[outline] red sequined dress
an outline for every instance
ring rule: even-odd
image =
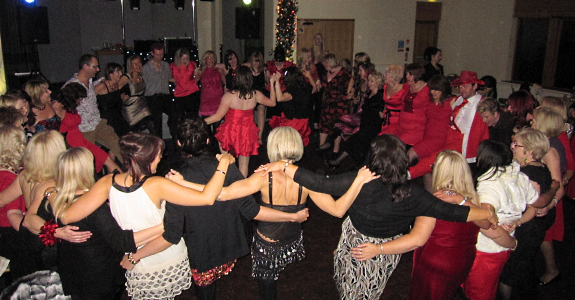
[[[215,136],[220,143],[221,147],[224,151],[228,151],[235,156],[246,156],[257,155],[259,146],[258,139],[258,134],[259,130],[255,124],[253,114],[253,109],[245,110],[238,110],[230,108],[226,114],[225,119],[223,124],[219,126]]]

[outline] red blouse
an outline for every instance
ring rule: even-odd
[[[176,86],[174,93],[174,97],[184,97],[189,95],[200,90],[193,76],[196,66],[195,62],[190,61],[187,66],[182,65],[178,66],[173,63],[169,65],[172,71],[172,76],[175,80]]]

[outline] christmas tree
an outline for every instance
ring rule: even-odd
[[[286,58],[290,59],[293,55],[294,51],[294,46],[296,30],[296,15],[298,10],[296,1],[288,0],[278,0],[277,11],[278,16],[276,26],[276,47],[280,46],[286,49]]]

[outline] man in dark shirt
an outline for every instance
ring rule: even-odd
[[[513,131],[514,127],[513,117],[507,112],[502,111],[499,106],[498,101],[492,98],[486,98],[477,105],[477,111],[480,115],[484,123],[488,126],[489,132],[489,139],[492,140],[499,141],[509,146],[511,145],[511,138],[514,133]]]
[[[248,244],[251,240],[251,225],[249,221],[253,219],[271,222],[304,222],[307,218],[307,208],[296,213],[286,213],[258,205],[250,194],[249,196],[227,201],[216,201],[212,206],[181,206],[167,202],[164,220],[164,232],[162,236],[151,242],[134,254],[134,258],[138,260],[142,258],[159,252],[180,241],[183,236],[187,247],[190,265],[195,286],[196,295],[199,300],[215,299],[215,281],[222,276],[231,272],[237,259],[249,253]],[[208,148],[209,130],[207,125],[201,118],[196,118],[184,120],[178,128],[178,142],[184,155],[186,155],[185,162],[178,170],[186,181],[206,185],[216,171],[218,161]],[[232,164],[228,169],[224,186],[228,186],[236,181],[244,179],[236,166]]]

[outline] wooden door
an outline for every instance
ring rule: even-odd
[[[416,21],[415,33],[413,54],[414,56],[413,62],[425,64],[426,62],[424,59],[424,52],[427,47],[432,46],[437,46],[438,34],[438,25],[439,25],[437,21]]]
[[[323,35],[324,43],[324,49],[331,53],[335,54],[337,61],[346,58],[353,62],[354,28],[354,20],[330,19],[298,19],[296,49],[306,48],[311,49],[314,42],[314,37],[316,33],[320,33]]]

